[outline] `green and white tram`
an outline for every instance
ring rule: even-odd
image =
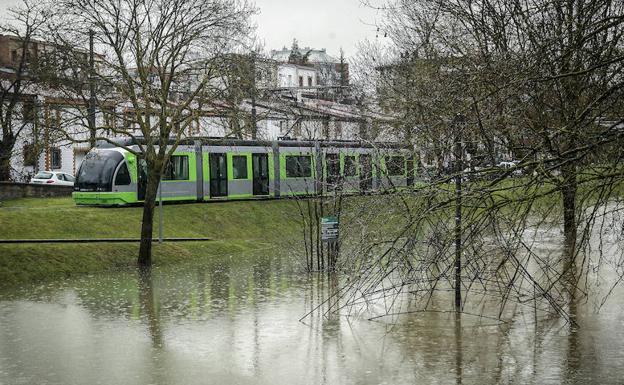
[[[275,198],[298,195],[313,195],[327,193],[338,187],[348,194],[402,188],[413,185],[416,172],[413,149],[395,144],[369,144],[347,141],[252,141],[225,139],[198,138],[186,140],[180,143],[169,162],[162,179],[162,200],[167,201],[203,201],[260,198]],[[107,143],[99,144],[87,154],[77,174],[73,196],[78,205],[123,205],[139,203],[144,200],[147,174],[144,162],[127,148],[139,153],[139,144],[127,141],[116,147]]]

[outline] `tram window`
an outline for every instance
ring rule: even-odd
[[[385,162],[388,176],[403,176],[405,173],[405,158],[402,156],[385,156]]]
[[[247,156],[236,155],[232,157],[232,165],[233,179],[247,179],[248,175],[247,164]]]
[[[171,158],[165,169],[162,180],[189,180],[189,167],[188,156],[184,155],[175,155],[170,157]]]
[[[128,168],[125,162],[123,163],[122,163],[118,171],[117,172],[115,179],[115,185],[119,186],[122,185],[129,185],[131,182],[131,180]]]
[[[286,156],[286,177],[290,178],[307,177],[311,177],[312,173],[311,160],[311,156]]]
[[[355,156],[345,156],[344,161],[344,176],[357,176],[356,158]]]

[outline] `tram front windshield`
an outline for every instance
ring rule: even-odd
[[[112,191],[112,180],[114,172],[119,163],[123,160],[123,155],[116,151],[99,150],[88,153],[82,163],[77,175],[75,185],[75,190],[80,191]]]

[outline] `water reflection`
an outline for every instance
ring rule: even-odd
[[[486,322],[473,316],[437,311],[453,301],[442,296],[432,297],[428,313],[413,313],[394,319],[382,318],[372,322],[331,312],[342,305],[339,298],[331,296],[342,283],[339,276],[298,274],[297,266],[286,257],[246,255],[207,259],[193,264],[145,272],[125,271],[24,288],[0,294],[0,383],[100,384],[379,384],[446,383],[469,384],[534,383],[546,384],[619,383],[624,376],[624,322],[622,292],[597,315],[588,301],[573,301],[567,311],[577,319],[579,328],[558,319],[537,321],[530,306],[522,307],[508,323]],[[299,318],[312,310],[301,323]]]
[[[138,293],[140,304],[140,308],[144,316],[145,321],[147,324],[152,343],[154,347],[158,348],[162,347],[163,340],[160,322],[160,318],[155,298],[152,271],[151,269],[138,269]]]
[[[461,317],[461,313],[455,313],[455,361],[455,370],[456,384],[462,384],[462,379],[463,355],[462,338]]]

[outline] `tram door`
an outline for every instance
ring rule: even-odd
[[[406,184],[407,182],[407,186],[412,186],[415,184],[414,183],[415,161],[413,157],[410,155],[407,159],[407,168],[408,174]]]
[[[326,181],[328,190],[332,190],[337,188],[340,176],[340,165],[339,154],[326,154]]]
[[[269,195],[269,175],[268,158],[268,154],[252,154],[253,185],[253,195]]]
[[[145,197],[147,185],[147,165],[145,160],[139,158],[137,164],[138,172],[137,195],[137,200],[141,201],[145,200]]]
[[[228,195],[227,167],[226,154],[222,153],[209,153],[210,187],[210,197],[222,197]]]
[[[372,188],[372,159],[370,154],[362,154],[359,156],[360,168],[361,166],[360,173],[360,187],[361,191],[370,191]]]

